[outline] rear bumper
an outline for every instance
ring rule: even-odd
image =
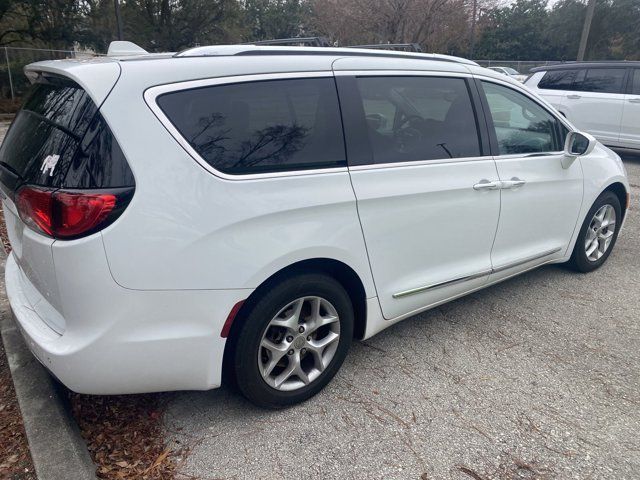
[[[34,356],[64,384],[73,391],[90,394],[121,394],[176,390],[204,390],[219,387],[221,379],[222,361],[226,339],[220,337],[220,332],[227,315],[235,303],[249,295],[246,290],[158,291],[140,291],[124,289],[111,280],[109,285],[101,285],[97,277],[91,289],[99,292],[103,302],[91,302],[91,298],[80,298],[68,310],[76,314],[79,303],[85,312],[85,318],[65,318],[67,327],[62,334],[53,331],[40,316],[25,294],[26,282],[14,258],[11,254],[7,260],[5,275],[7,293],[17,324]]]

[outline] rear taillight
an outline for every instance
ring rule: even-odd
[[[53,200],[52,195],[54,191],[27,187],[23,187],[18,192],[16,196],[16,204],[21,218],[25,224],[34,230],[42,232],[50,236],[53,236],[52,223],[52,206]]]
[[[127,205],[133,193],[133,189],[114,189],[110,191],[54,190],[31,186],[23,186],[16,193],[16,203],[20,216],[24,223],[34,230],[52,237],[60,239],[70,239],[85,236],[104,228],[115,220],[122,212]]]

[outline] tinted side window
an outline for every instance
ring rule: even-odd
[[[626,71],[624,68],[600,68],[596,69],[588,69],[583,79],[575,83],[574,90],[579,91],[603,93],[621,93]]]
[[[206,87],[169,93],[161,96],[157,100],[160,107],[181,134],[204,160],[216,169],[229,174],[247,174],[279,171],[346,166],[346,160],[337,95],[333,78],[264,81]]]
[[[577,70],[559,70],[555,71],[547,71],[538,84],[538,88],[544,89],[563,90],[572,90],[573,84],[576,78]]]
[[[634,69],[632,86],[631,89],[631,94],[638,95],[640,95],[640,69]]]
[[[500,155],[511,154],[559,151],[563,148],[561,135],[566,135],[566,130],[562,132],[560,122],[542,107],[526,96],[512,89],[487,82],[483,82],[484,89],[497,137]]]
[[[428,77],[394,77],[358,77],[357,83],[362,101],[374,163],[385,163],[450,158],[481,156],[479,138],[473,109],[466,83],[463,79]]]

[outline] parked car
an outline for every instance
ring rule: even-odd
[[[494,67],[488,67],[489,69],[510,77],[520,82],[524,82],[527,78],[527,76],[519,73],[518,71],[510,67],[503,67],[498,66]]]
[[[532,69],[533,74],[525,84],[544,98],[580,129],[590,133],[603,143],[610,146],[634,149],[640,149],[640,62],[600,62],[570,63]]]
[[[71,390],[93,395],[218,388],[224,372],[246,397],[260,406],[278,407],[303,401],[321,390],[339,370],[353,339],[366,339],[404,318],[547,263],[568,263],[581,273],[597,269],[608,259],[625,218],[629,187],[621,159],[517,82],[467,60],[447,56],[337,48],[229,46],[198,47],[176,54],[150,55],[128,42],[112,46],[109,58],[39,62],[25,67],[33,87],[0,149],[0,184],[12,252],[6,263],[6,290],[18,325],[35,357]]]

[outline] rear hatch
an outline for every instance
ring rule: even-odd
[[[134,180],[124,156],[94,101],[84,88],[70,78],[50,73],[39,72],[34,77],[34,84],[0,147],[0,187],[8,234],[16,261],[21,270],[23,290],[31,306],[47,325],[61,335],[64,331],[64,313],[56,281],[53,248],[56,242],[71,241],[94,233],[114,220],[124,208],[133,194]],[[111,203],[97,212],[86,210],[106,198]]]

